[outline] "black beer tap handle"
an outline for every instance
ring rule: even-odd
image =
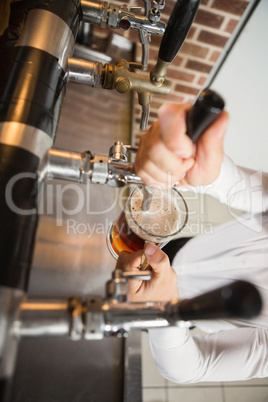
[[[182,300],[181,302],[169,303],[166,305],[165,314],[165,318],[173,325],[179,320],[188,321],[210,319],[216,319],[234,317],[248,319],[258,315],[262,306],[262,301],[259,293],[255,286],[250,283],[243,281],[238,281],[196,297],[191,299]]]
[[[200,0],[177,0],[168,22],[168,24],[163,37],[162,40],[159,51],[159,59],[167,63],[171,63],[179,51],[186,37],[194,19],[197,10],[200,2]]]
[[[177,0],[168,22],[168,24],[161,42],[157,62],[150,74],[150,78],[153,83],[157,83],[157,85],[161,85],[165,81],[169,64],[171,63],[179,51],[186,37],[191,26],[201,0]]]
[[[225,103],[222,97],[214,91],[207,88],[202,91],[194,103],[192,107],[188,112],[186,117],[187,129],[187,133],[194,143],[195,142],[202,134],[217,118],[221,113],[224,108]]]

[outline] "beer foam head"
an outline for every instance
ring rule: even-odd
[[[157,242],[167,241],[169,237],[173,237],[179,231],[184,224],[186,216],[185,217],[186,206],[179,193],[173,189],[164,191],[154,190],[151,195],[151,200],[146,211],[141,210],[144,196],[142,189],[138,188],[133,191],[133,192],[127,204],[127,207],[125,212],[128,223],[132,231],[145,240]]]

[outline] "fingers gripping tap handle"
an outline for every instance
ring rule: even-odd
[[[202,90],[192,107],[188,112],[186,117],[187,131],[188,136],[191,138],[195,143],[202,134],[217,118],[221,113],[224,108],[225,103],[222,97],[214,91],[209,88]]]
[[[159,57],[162,61],[167,63],[171,63],[176,56],[180,49],[187,35],[193,21],[199,5],[200,0],[177,0],[171,15],[160,46],[159,53]]]
[[[195,143],[202,134],[217,118],[221,113],[224,108],[225,103],[222,97],[214,91],[207,88],[202,91],[197,98],[191,108],[187,113],[186,118],[187,134],[191,139]],[[144,212],[148,210],[152,196],[153,192],[149,187],[144,187],[144,196],[142,205],[142,209]]]
[[[165,314],[166,318],[171,324],[175,324],[176,322],[181,320],[186,321],[205,319],[216,319],[234,317],[249,319],[259,314],[262,306],[262,301],[259,293],[255,286],[250,283],[243,281],[237,281],[230,284],[204,294],[191,299],[182,300],[181,302],[167,303]]]

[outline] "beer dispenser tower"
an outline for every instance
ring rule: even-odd
[[[87,151],[83,153],[63,152],[52,148],[56,133],[66,85],[70,82],[113,90],[124,93],[135,89],[142,109],[141,128],[146,130],[152,94],[167,94],[170,90],[170,84],[166,79],[167,69],[179,50],[187,34],[199,5],[200,0],[178,0],[171,15],[167,28],[160,20],[160,10],[165,5],[163,0],[145,1],[145,16],[140,16],[135,8],[114,5],[99,1],[62,0],[38,1],[25,0],[12,3],[9,26],[0,39],[0,158],[1,214],[0,237],[0,256],[1,260],[0,285],[0,400],[6,402],[10,400],[10,394],[19,338],[24,335],[30,336],[38,334],[69,336],[73,339],[100,339],[104,336],[126,333],[133,328],[143,329],[154,326],[189,325],[189,320],[197,318],[216,318],[224,316],[250,316],[259,313],[261,302],[258,293],[249,283],[236,283],[229,286],[229,291],[224,293],[219,290],[195,300],[171,304],[141,303],[134,308],[127,301],[127,281],[137,277],[136,273],[127,273],[116,271],[107,286],[107,295],[105,299],[91,299],[83,300],[75,297],[65,301],[47,302],[26,300],[27,289],[38,221],[37,199],[40,188],[48,175],[70,181],[99,183],[120,186],[129,183],[143,184],[136,174],[133,164],[127,161],[127,153],[134,149],[117,142],[111,149],[109,155],[94,155]],[[143,48],[142,65],[120,60],[115,65],[84,61],[72,58],[77,31],[81,20],[105,27],[137,30]],[[214,107],[215,95],[209,91],[202,94],[193,110],[192,123],[203,129],[222,109]],[[152,34],[163,35],[157,63],[149,75],[132,72],[137,67],[146,70],[150,38]],[[150,279],[150,272],[140,272],[138,278]],[[236,298],[237,293],[242,297]]]

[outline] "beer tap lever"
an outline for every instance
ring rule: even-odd
[[[150,81],[158,88],[165,84],[168,66],[176,56],[180,49],[186,37],[191,26],[198,8],[200,0],[177,0],[177,1],[169,19],[168,24],[161,42],[157,62],[150,74]],[[148,92],[143,92],[142,97],[138,90],[139,98],[139,102],[142,108],[141,124],[140,125],[141,130],[146,130],[149,117],[150,109],[151,96],[154,91]]]
[[[37,337],[42,336],[67,336],[76,341],[80,339],[92,340],[101,339],[105,336],[126,336],[129,331],[138,329],[142,330],[152,328],[163,328],[171,326],[178,326],[184,328],[189,328],[194,320],[236,318],[249,319],[258,315],[262,307],[262,300],[256,287],[250,283],[242,281],[237,281],[193,298],[168,302],[127,302],[128,288],[126,279],[122,277],[122,270],[115,270],[112,280],[107,283],[105,300],[100,296],[89,295],[87,298],[75,297],[65,300],[32,299],[21,304],[20,311],[20,319],[14,322],[13,334],[17,336]]]
[[[161,42],[158,57],[157,64],[150,73],[151,81],[157,85],[161,85],[165,81],[169,64],[173,61],[180,49],[186,37],[191,26],[198,8],[200,0],[177,0],[177,1],[169,19],[168,24]]]
[[[152,94],[167,95],[171,89],[171,83],[166,78],[168,66],[173,60],[180,49],[185,39],[193,21],[200,2],[200,0],[178,0],[173,10],[163,37],[160,48],[158,60],[156,65],[148,76],[138,74],[130,71],[131,64],[122,59],[114,65],[106,64],[103,69],[102,78],[102,87],[105,89],[115,89],[121,93],[126,93],[131,90],[137,91],[138,95],[138,101],[142,109],[141,121],[140,126],[141,130],[146,130],[149,118],[151,98]],[[163,2],[159,1],[154,1],[154,8],[150,11],[148,19],[151,18],[152,22],[148,31],[146,24],[136,25],[136,20],[131,20],[128,16],[123,19],[124,23],[131,22],[132,29],[139,26],[140,38],[145,45],[150,39],[152,27],[160,25],[157,21],[159,17],[159,9],[163,6]]]
[[[233,318],[238,317],[248,319],[258,315],[260,313],[262,306],[262,300],[258,290],[255,286],[248,282],[239,280],[201,295],[195,297],[191,299],[185,299],[178,302],[176,301],[168,303],[165,308],[165,317],[171,325],[174,325],[181,320],[186,321],[226,318],[231,317]]]
[[[224,99],[216,92],[208,88],[205,88],[200,92],[193,105],[186,115],[187,134],[191,139],[195,143],[205,130],[214,122],[224,109],[225,105]]]
[[[186,37],[191,26],[198,8],[200,0],[177,0],[177,1],[169,19],[169,21],[160,45],[159,53],[157,62],[150,74],[150,81],[158,88],[166,84],[167,68],[176,56],[180,49]],[[142,111],[140,127],[142,131],[146,130],[150,112],[151,94],[156,93],[155,90],[148,91],[140,90],[138,88],[139,103],[142,107]],[[157,2],[161,8],[161,2]]]

